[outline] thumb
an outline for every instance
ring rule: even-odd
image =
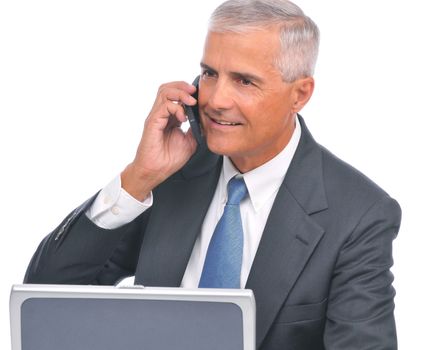
[[[185,135],[185,137],[186,139],[192,154],[196,152],[198,145],[198,144],[192,132],[192,130],[193,129],[189,128]]]

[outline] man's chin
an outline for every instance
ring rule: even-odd
[[[221,142],[219,139],[217,142],[212,138],[206,138],[207,145],[209,150],[214,153],[219,155],[231,157],[230,156],[235,153],[235,150],[226,143],[228,142]]]
[[[224,156],[229,156],[228,150],[227,150],[223,147],[217,146],[211,143],[207,142],[208,149],[213,153]]]

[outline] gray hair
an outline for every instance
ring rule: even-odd
[[[303,12],[297,5],[287,0],[228,0],[215,9],[209,21],[209,31],[216,32],[228,32],[243,33],[255,30],[265,29],[276,25],[280,27],[280,54],[275,59],[275,66],[280,70],[283,80],[287,82],[292,82],[300,78],[314,75],[314,70],[318,54],[320,33],[316,24],[307,16]]]

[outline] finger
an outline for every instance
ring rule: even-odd
[[[197,103],[196,99],[189,94],[189,93],[179,89],[167,89],[162,93],[161,97],[166,99],[170,101],[179,102],[191,106],[196,104]]]
[[[187,119],[183,106],[181,104],[175,103],[172,101],[167,101],[164,105],[165,110],[167,117],[174,116],[175,116],[178,121],[181,122],[185,122]]]
[[[166,130],[169,130],[175,128],[179,128],[181,126],[181,122],[174,116],[173,115],[169,117],[167,125]]]
[[[190,145],[192,151],[194,152],[197,146],[198,145],[196,140],[192,132],[192,130],[193,129],[189,128],[185,135],[189,145]]]
[[[163,84],[160,86],[158,91],[160,92],[167,89],[179,89],[185,91],[189,94],[193,94],[196,90],[196,87],[193,85],[183,81],[174,81],[176,82],[172,82],[164,84]]]
[[[157,109],[153,110],[146,119],[145,123],[149,125],[155,125],[156,128],[162,131],[166,129],[168,124],[169,118],[172,116],[181,123],[187,120],[182,106],[174,103],[170,101],[165,101],[167,102],[163,104],[158,106]]]

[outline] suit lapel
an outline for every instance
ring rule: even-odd
[[[154,203],[149,221],[145,233],[135,276],[135,283],[147,286],[166,286],[175,287],[180,285],[197,236],[200,232],[202,223],[214,194],[220,173],[222,158],[208,152],[199,150],[183,170],[154,191]]]
[[[296,281],[303,268],[323,234],[323,229],[312,221],[303,211],[287,189],[283,188],[279,191],[267,223],[245,288],[254,290],[257,310],[257,346],[261,344],[273,321]]]
[[[257,311],[257,346],[259,347],[263,341],[282,305],[296,282],[304,267],[324,233],[323,229],[311,218],[310,214],[326,209],[327,204],[322,175],[321,150],[313,139],[301,117],[299,117],[302,129],[302,134],[297,150],[287,173],[278,193],[267,221],[249,276],[246,287],[253,290],[255,295]]]

